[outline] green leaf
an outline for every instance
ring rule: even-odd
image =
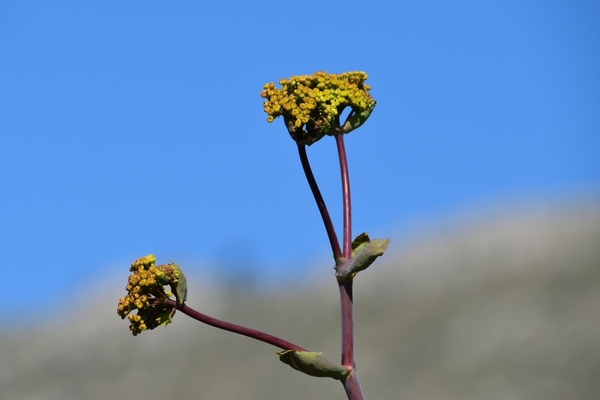
[[[187,282],[186,278],[178,264],[172,261],[171,260],[171,265],[175,270],[178,276],[177,282],[171,282],[170,285],[175,295],[176,299],[178,305],[183,305],[187,298]]]
[[[348,133],[353,130],[361,126],[368,119],[375,107],[376,103],[372,107],[366,110],[358,112],[353,109],[341,129],[344,133]]]
[[[369,267],[379,256],[383,255],[389,244],[390,240],[374,239],[371,241],[369,237],[366,233],[362,233],[352,242],[352,258],[350,259],[341,258],[336,261],[336,277],[341,281],[347,281],[354,278],[357,273]]]
[[[370,238],[366,232],[362,233],[356,237],[352,243],[352,255],[350,255],[354,258],[359,250],[363,248],[364,246],[370,242]]]
[[[168,324],[172,323],[172,311],[170,310],[164,310],[160,312],[158,322],[160,326],[165,326],[165,328]]]
[[[291,366],[291,367],[308,375],[316,377],[330,377],[337,380],[345,379],[352,371],[351,369],[335,363],[328,359],[323,353],[317,352],[296,351],[292,350],[287,350],[277,354],[282,362]]]

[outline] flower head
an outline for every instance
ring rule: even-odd
[[[279,116],[283,116],[288,130],[295,141],[309,145],[317,141],[327,134],[332,135],[347,133],[359,127],[368,118],[376,103],[369,93],[370,86],[364,83],[367,78],[367,74],[361,71],[338,74],[328,74],[324,71],[311,75],[293,76],[279,81],[281,88],[277,88],[274,83],[266,83],[260,96],[264,98],[264,110],[268,115],[267,121],[271,122]],[[342,126],[338,118],[346,107],[350,107],[352,111]]]
[[[130,329],[135,336],[145,330],[151,330],[161,325],[165,326],[171,322],[171,318],[174,313],[174,308],[163,301],[172,295],[170,291],[165,291],[165,285],[170,285],[173,289],[181,281],[185,281],[183,274],[175,263],[155,266],[156,258],[151,254],[137,259],[130,266],[131,273],[125,288],[128,293],[125,297],[120,298],[117,309],[117,313],[123,319],[127,317],[130,322]],[[131,313],[137,310],[136,315]]]

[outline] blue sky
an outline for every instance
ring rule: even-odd
[[[129,262],[152,251],[162,263],[170,259],[194,263],[210,263],[234,265],[227,272],[245,274],[250,268],[259,279],[297,267],[321,254],[327,269],[329,249],[320,219],[301,171],[296,149],[280,120],[268,125],[259,94],[264,84],[290,75],[364,70],[378,105],[366,125],[346,137],[353,194],[355,234],[366,230],[374,236],[390,235],[415,217],[434,218],[505,199],[566,197],[583,189],[600,190],[600,3],[593,1],[489,1],[367,2],[345,1],[261,2],[60,1],[3,1],[0,6],[0,244],[5,283],[0,301],[19,301],[21,308],[60,300],[77,284],[80,288],[112,274],[126,276]],[[335,221],[340,222],[339,174],[333,140],[324,140],[308,149],[314,170]]]

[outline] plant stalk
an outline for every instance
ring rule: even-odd
[[[336,136],[336,141],[340,165],[342,184],[343,210],[343,251],[339,244],[332,221],[311,169],[304,144],[298,144],[298,149],[303,169],[323,220],[334,256],[336,260],[342,257],[350,259],[352,255],[351,208],[351,202],[349,176],[346,153],[342,134]],[[338,281],[340,293],[342,328],[342,365],[351,368],[352,372],[346,379],[342,381],[349,400],[365,400],[359,383],[354,360],[353,329],[353,305],[352,280],[345,282]]]
[[[306,145],[298,143],[298,150],[302,166],[306,177],[324,223],[330,244],[332,249],[333,255],[336,260],[343,256],[332,221],[323,198],[316,182],[309,163],[306,151]]]
[[[352,229],[351,206],[351,197],[350,190],[349,173],[346,154],[343,137],[343,134],[340,134],[335,137],[337,146],[340,167],[342,187],[343,207],[343,257],[348,259],[351,258],[352,248]]]
[[[342,382],[346,391],[347,395],[350,400],[364,400],[364,396],[359,382],[355,364],[354,353],[353,316],[353,279],[345,282],[338,281],[340,293],[342,324],[342,365],[352,368],[353,372],[349,377]],[[343,137],[343,133],[335,136],[339,158],[342,186],[343,208],[343,227],[344,231],[343,242],[343,257],[349,260],[352,256],[352,230],[351,207],[351,199],[348,164]]]
[[[184,304],[177,306],[176,302],[169,299],[164,299],[165,303],[172,307],[175,307],[188,316],[201,322],[217,328],[242,335],[267,343],[284,350],[307,351],[306,349],[284,340],[266,333],[245,327],[220,320],[201,313]]]

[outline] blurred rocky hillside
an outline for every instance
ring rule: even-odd
[[[370,399],[444,400],[449,399],[600,399],[600,203],[590,202],[567,206],[527,207],[518,211],[494,213],[421,231],[417,238],[393,240],[387,253],[368,270],[359,274],[355,284],[357,365],[365,394]],[[114,310],[124,282],[118,281],[110,295],[68,313],[56,308],[56,320],[25,325],[18,329],[3,329],[0,334],[0,399],[345,399],[341,383],[330,379],[308,377],[279,362],[271,346],[202,325],[178,313],[172,325],[134,337],[129,334],[126,321],[121,321]],[[334,360],[339,358],[339,313],[337,288],[327,259],[318,283],[285,283],[270,291],[245,291],[240,288],[212,287],[200,279],[190,279],[191,293],[188,305],[213,316],[263,330],[315,351],[323,351]]]

